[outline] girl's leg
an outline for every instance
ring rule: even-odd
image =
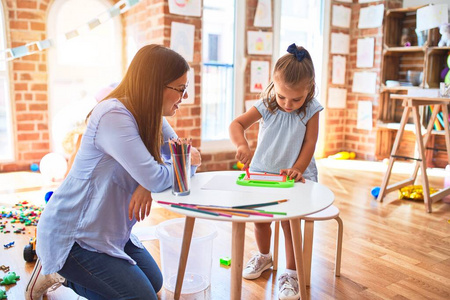
[[[256,240],[258,247],[259,252],[263,254],[267,254],[270,252],[271,232],[271,224],[270,222],[268,223],[255,223],[255,234]]]
[[[71,250],[64,266],[58,273],[67,279],[67,286],[74,290],[78,294],[89,299],[157,299],[156,291],[153,287],[152,283],[144,272],[140,269],[138,265],[132,265],[126,260],[117,258],[101,253],[85,250],[75,243]],[[159,273],[159,267],[155,270]]]
[[[295,259],[293,245],[289,221],[283,221],[282,220],[281,225],[283,229],[285,240],[286,261],[286,268],[292,270],[296,270]]]

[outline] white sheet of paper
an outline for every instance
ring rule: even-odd
[[[346,107],[347,91],[347,89],[343,88],[336,88],[330,87],[328,90],[328,108],[336,108],[341,109]]]
[[[357,2],[362,3],[366,3],[378,1],[376,0],[360,0]]]
[[[358,130],[359,129],[368,130],[372,130],[373,125],[372,116],[372,102],[370,101],[358,101],[357,125]]]
[[[416,16],[417,31],[427,30],[438,26],[443,23],[448,23],[448,4],[440,4],[438,5],[431,5],[418,9]]]
[[[168,0],[169,7],[169,11],[172,15],[173,14],[188,16],[193,16],[200,17],[201,15],[201,0]]]
[[[375,94],[376,92],[376,87],[377,73],[373,72],[355,72],[353,78],[352,92],[358,93]]]
[[[194,44],[195,25],[188,24],[176,22],[171,22],[171,35],[170,48],[177,52],[185,58],[187,62],[193,62]]]
[[[249,100],[245,101],[245,110],[248,111],[252,106],[253,108],[254,104],[259,100]]]
[[[271,55],[272,53],[272,44],[273,46],[272,40],[273,34],[272,32],[252,31],[248,31],[247,34],[247,43],[248,54],[265,55]]]
[[[257,8],[256,11],[254,19],[254,26],[257,27],[271,27],[272,25],[272,5],[271,0],[258,0]]]
[[[341,5],[333,5],[332,16],[332,26],[342,27],[344,28],[348,28],[350,27],[351,13],[351,8],[346,7]]]
[[[335,0],[338,2],[349,3],[353,3],[353,1],[351,0]]]
[[[375,39],[373,38],[366,38],[362,39],[358,39],[357,44],[357,62],[356,64],[358,68],[369,68],[373,67],[374,59],[374,51]]]
[[[335,54],[349,54],[349,45],[350,41],[349,36],[348,34],[338,33],[332,33],[331,36],[331,46],[330,53]]]
[[[191,68],[188,73],[188,87],[187,89],[188,97],[187,99],[183,99],[182,104],[193,104],[195,101],[195,72],[194,68]]]
[[[384,13],[384,4],[379,4],[381,5],[377,5],[365,7],[360,9],[360,13],[359,17],[358,28],[376,28],[381,26],[382,24]]]
[[[345,84],[346,64],[346,57],[344,56],[335,55],[334,57],[333,55],[332,77],[332,84]]]
[[[252,93],[256,93],[261,92],[265,89],[269,82],[269,62],[267,61],[252,61],[251,64],[251,78],[250,82],[251,82],[250,90]]]

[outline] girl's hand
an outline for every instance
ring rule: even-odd
[[[201,164],[201,155],[199,151],[194,147],[191,147],[191,166],[200,166]]]
[[[250,149],[247,145],[242,145],[237,147],[237,150],[235,158],[243,164],[244,164],[244,170],[248,168],[249,168],[250,163],[252,158],[252,153]]]
[[[138,222],[142,220],[150,214],[151,207],[152,201],[151,192],[147,190],[143,187],[139,185],[134,192],[131,198],[128,211],[129,215],[129,219],[132,220],[133,214]]]
[[[305,183],[305,179],[303,176],[302,172],[300,172],[300,170],[296,168],[289,168],[287,169],[282,169],[280,170],[280,174],[289,176],[290,178],[295,180],[295,182],[300,181],[303,183]]]

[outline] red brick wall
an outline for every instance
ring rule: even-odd
[[[48,107],[47,78],[47,58],[45,51],[11,61],[7,64],[10,70],[10,91],[13,114],[13,123],[15,151],[15,161],[8,163],[0,163],[0,171],[10,171],[28,169],[31,163],[39,161],[41,157],[49,152]],[[46,16],[50,0],[19,0],[15,1],[3,1],[7,37],[7,48],[22,46],[28,42],[46,39]]]
[[[130,9],[124,16],[124,28],[126,39],[132,37],[139,48],[147,44],[155,43],[170,47],[171,25],[172,22],[177,22],[189,24],[195,26],[194,43],[194,58],[190,65],[195,72],[195,99],[193,104],[183,104],[180,109],[174,117],[168,118],[169,123],[173,126],[175,130],[180,137],[188,137],[193,139],[193,145],[200,148],[201,142],[201,92],[200,88],[201,82],[201,65],[202,59],[201,55],[202,25],[202,17],[196,17],[173,15],[169,13],[168,2],[163,0],[146,0],[140,2],[138,5]]]
[[[331,17],[329,21],[331,30],[330,34],[339,32],[350,35],[350,54],[346,55],[347,59],[346,70],[346,83],[343,87],[347,89],[347,100],[345,109],[328,109],[325,111],[326,125],[326,131],[325,156],[341,151],[352,151],[356,153],[356,157],[360,159],[373,160],[375,159],[377,133],[376,122],[379,106],[379,94],[372,95],[355,93],[352,92],[353,76],[354,72],[369,71],[378,73],[377,92],[380,84],[379,80],[381,69],[381,59],[383,40],[383,26],[378,28],[358,29],[359,13],[361,8],[373,5],[384,4],[385,9],[398,7],[402,7],[402,0],[386,0],[373,3],[363,3],[361,4],[356,1],[350,4],[336,1],[332,1],[330,5],[343,5],[352,9],[351,18],[351,24],[349,29],[331,26]],[[357,40],[366,37],[375,37],[375,51],[374,66],[371,68],[356,68]],[[373,130],[369,131],[356,128],[357,118],[358,101],[371,101],[373,104],[372,112],[373,124]],[[333,55],[330,54],[328,68],[328,87],[335,86],[331,82],[332,59]]]

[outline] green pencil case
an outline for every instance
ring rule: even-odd
[[[293,187],[294,185],[295,180],[292,179],[288,179],[284,182],[269,181],[255,180],[246,180],[244,179],[246,174],[244,173],[240,175],[239,175],[237,180],[236,182],[238,185],[247,186],[265,187],[280,188],[286,188]]]

